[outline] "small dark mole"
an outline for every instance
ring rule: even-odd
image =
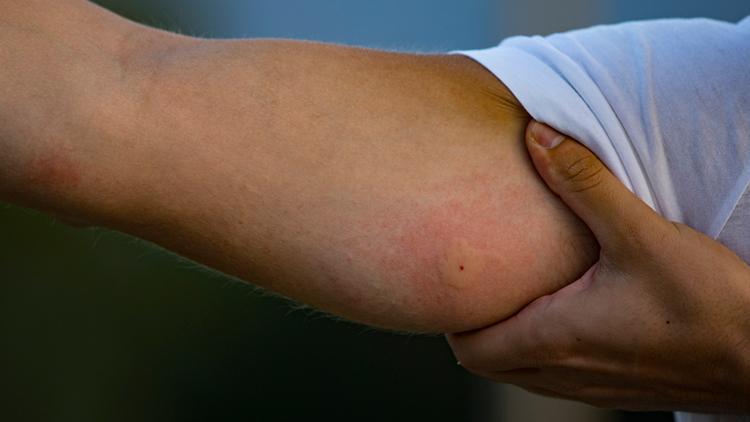
[[[579,342],[582,340],[578,337],[576,337],[576,341],[580,341]]]
[[[670,321],[668,320],[667,319],[666,324],[670,324]]]
[[[460,266],[459,267],[460,271],[463,271],[464,270],[464,266],[462,265]]]

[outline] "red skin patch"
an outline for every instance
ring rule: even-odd
[[[489,241],[479,229],[483,224],[486,229],[489,221],[480,221],[474,211],[482,206],[476,202],[467,204],[457,200],[451,200],[446,203],[424,211],[419,220],[403,228],[392,240],[397,252],[392,257],[390,265],[395,266],[403,265],[402,270],[408,270],[412,281],[420,280],[420,284],[447,283],[456,288],[465,287],[464,281],[468,281],[475,271],[481,270],[481,262],[475,262],[472,266],[473,271],[466,271],[466,262],[475,261],[479,254],[490,253]]]
[[[396,211],[397,215],[382,216],[371,225],[380,228],[389,227],[386,248],[376,251],[381,254],[379,267],[412,300],[431,309],[445,309],[446,316],[455,310],[468,319],[475,313],[477,323],[491,323],[490,316],[506,317],[535,297],[531,294],[540,287],[534,273],[540,258],[531,246],[543,243],[534,209],[530,207],[529,191],[525,185],[512,185],[494,177],[466,176],[441,187],[430,187],[423,196],[427,201],[404,204]]]
[[[46,151],[39,154],[28,163],[28,173],[30,181],[34,184],[35,188],[44,191],[56,191],[62,188],[69,188],[77,186],[81,180],[81,176],[79,166],[73,161],[70,151],[61,147],[50,151]]]

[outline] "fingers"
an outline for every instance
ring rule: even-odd
[[[501,371],[507,371],[546,365],[555,359],[551,355],[560,342],[555,333],[555,320],[548,317],[547,308],[551,299],[548,295],[534,301],[515,316],[489,327],[476,331],[446,335],[447,339],[457,358],[463,367],[480,375]]]
[[[611,248],[621,246],[635,235],[642,234],[643,230],[652,230],[654,225],[662,225],[667,222],[625,187],[604,165],[594,154],[577,142],[540,123],[532,121],[526,129],[526,144],[535,167],[549,187],[586,223],[602,246]]]
[[[512,317],[496,324],[476,331],[446,335],[447,339],[456,357],[464,368],[478,375],[493,379],[503,380],[498,374],[528,375],[528,368],[547,368],[560,365],[573,353],[581,353],[582,339],[586,338],[584,327],[591,317],[591,308],[583,305],[592,299],[587,297],[589,289],[597,272],[598,264],[588,270],[580,279],[552,294],[538,298]]]

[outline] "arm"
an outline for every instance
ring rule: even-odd
[[[535,166],[546,182],[589,226],[601,245],[601,257],[582,277],[558,291],[534,301],[513,317],[482,330],[447,336],[463,367],[497,381],[512,383],[539,394],[585,402],[595,406],[637,410],[684,410],[702,412],[744,413],[750,411],[750,267],[727,247],[690,227],[664,219],[633,194],[586,148],[546,126],[532,122],[528,131],[527,145]]]
[[[10,200],[131,233],[230,274],[344,317],[378,326],[417,331],[459,331],[481,327],[508,316],[538,296],[554,291],[590,265],[597,248],[587,229],[548,192],[531,167],[522,143],[527,116],[504,87],[480,66],[464,57],[409,55],[290,41],[211,41],[184,37],[135,26],[85,3],[72,1],[62,12],[71,21],[97,21],[85,30],[117,40],[110,50],[81,47],[83,53],[110,65],[82,67],[89,77],[101,80],[93,97],[77,101],[75,107],[53,104],[36,106],[49,113],[68,113],[53,133],[16,130],[21,118],[11,122],[7,148],[36,145],[14,155],[5,190]],[[75,35],[65,30],[37,47],[51,51]],[[22,80],[30,90],[38,86],[29,68]],[[29,104],[53,100],[30,95]]]

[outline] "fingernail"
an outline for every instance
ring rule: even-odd
[[[549,149],[557,147],[565,138],[564,136],[548,126],[535,121],[531,123],[530,132],[530,138],[543,147]]]

